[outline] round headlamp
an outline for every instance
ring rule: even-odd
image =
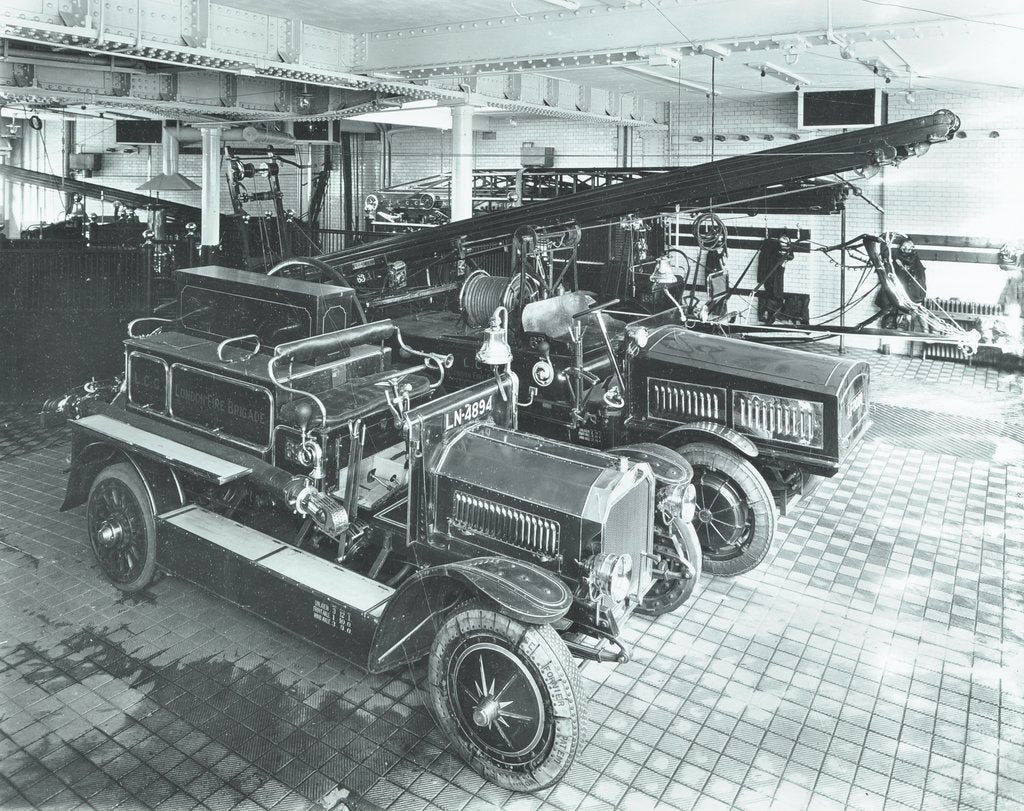
[[[665,515],[671,518],[678,518],[684,521],[692,520],[695,510],[695,502],[696,492],[695,487],[692,483],[670,485],[660,488],[658,492],[658,508]]]
[[[626,553],[620,554],[600,554],[594,561],[592,572],[594,583],[600,592],[610,597],[613,602],[622,603],[630,593],[633,565],[632,557]]]

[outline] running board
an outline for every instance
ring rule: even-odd
[[[393,592],[392,588],[211,511],[192,505],[161,514],[157,519],[158,564],[165,569],[310,640],[364,668],[377,625]]]
[[[253,469],[229,461],[128,423],[102,414],[94,414],[76,420],[73,425],[95,436],[111,440],[143,456],[180,467],[186,471],[222,485],[250,475]]]

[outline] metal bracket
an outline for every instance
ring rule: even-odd
[[[70,27],[85,27],[88,17],[88,0],[60,0],[58,11],[58,15],[64,25]]]
[[[27,63],[21,63],[15,62],[12,66],[14,84],[18,87],[30,87],[35,86],[35,66]]]
[[[163,101],[171,101],[176,99],[178,94],[178,89],[177,74],[158,74],[159,87],[158,94],[159,99]]]
[[[234,107],[237,101],[237,76],[230,74],[221,74],[220,79],[220,101],[222,106],[227,107]]]
[[[577,88],[576,110],[583,112],[591,112],[591,90],[590,86],[581,84]]]
[[[111,84],[110,94],[114,96],[122,97],[131,95],[132,85],[132,77],[130,73],[126,72],[111,72],[110,76]]]
[[[548,106],[555,107],[559,107],[559,89],[560,81],[557,79],[546,79],[543,94],[542,103]]]
[[[302,44],[302,25],[301,21],[289,19],[279,19],[278,26],[277,53],[281,60],[286,63],[297,64],[301,62]]]
[[[513,73],[505,77],[503,92],[505,99],[512,100],[517,100],[521,99],[522,93],[522,75],[519,73]]]
[[[204,48],[208,47],[209,29],[209,0],[180,0],[180,23],[181,27],[180,36],[185,45],[195,48]]]

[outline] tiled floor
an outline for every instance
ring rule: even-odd
[[[766,809],[1018,809],[1024,807],[1024,409],[1020,375],[953,363],[864,354],[874,364],[875,425],[848,466],[781,521],[778,541],[765,565],[740,579],[702,579],[698,594],[682,611],[655,621],[632,619],[628,632],[635,659],[622,667],[588,664],[583,671],[590,718],[587,745],[561,786],[537,796],[517,796],[484,783],[447,748],[424,706],[420,668],[371,677],[180,580],[161,579],[142,598],[128,599],[103,581],[84,538],[82,509],[60,514],[67,446],[64,433],[24,433],[30,415],[7,410],[0,439],[0,808],[351,808]]]

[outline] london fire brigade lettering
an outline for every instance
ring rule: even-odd
[[[444,427],[446,431],[455,428],[472,421],[493,411],[493,395],[461,406],[445,414],[444,421]]]
[[[271,422],[271,411],[266,391],[239,385],[230,380],[180,368],[174,370],[171,399],[173,415],[178,419],[261,446],[269,442]]]

